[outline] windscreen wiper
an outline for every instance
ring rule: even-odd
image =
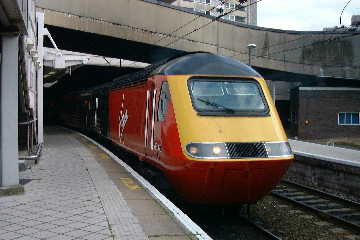
[[[200,101],[205,103],[206,104],[210,106],[212,106],[223,109],[224,110],[227,112],[234,113],[235,111],[234,109],[230,108],[227,107],[217,103],[213,102],[197,97],[196,99]]]

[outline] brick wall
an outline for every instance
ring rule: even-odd
[[[316,87],[318,88],[299,88],[297,92],[292,93],[292,101],[296,103],[292,105],[292,112],[297,112],[296,121],[292,122],[295,133],[299,138],[306,139],[335,138],[340,137],[360,137],[360,125],[352,126],[338,125],[338,112],[360,112],[360,89],[352,90],[345,88],[324,88]]]

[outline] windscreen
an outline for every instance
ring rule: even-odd
[[[256,81],[247,79],[228,79],[194,78],[189,80],[189,89],[193,105],[200,115],[263,115],[268,113],[268,107],[262,92],[260,86]]]

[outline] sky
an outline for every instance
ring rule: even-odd
[[[325,27],[330,27],[339,26],[339,19],[341,11],[349,0],[264,0],[258,3],[258,26],[290,30],[305,30],[303,31],[321,30]],[[345,10],[342,16],[342,25],[350,25],[351,21],[351,16],[355,14],[360,14],[360,0],[352,0]]]

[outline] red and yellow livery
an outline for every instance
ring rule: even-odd
[[[174,188],[185,200],[195,203],[214,204],[243,203],[252,203],[258,201],[272,189],[285,173],[293,158],[288,142],[267,86],[265,80],[251,68],[234,59],[206,53],[193,53],[173,59],[165,63],[151,66],[139,72],[121,77],[109,83],[90,90],[71,94],[63,98],[64,105],[62,115],[62,121],[69,125],[94,131],[137,155],[140,159],[148,162],[161,170]]]

